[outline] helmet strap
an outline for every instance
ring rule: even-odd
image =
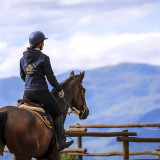
[[[42,49],[42,45],[38,48],[40,48],[41,51]]]
[[[39,49],[42,50],[43,49],[42,45],[43,43],[42,41],[39,45]]]

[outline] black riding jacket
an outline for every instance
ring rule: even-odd
[[[20,61],[20,74],[21,78],[25,81],[25,90],[28,91],[47,90],[48,90],[48,86],[46,81],[46,77],[49,82],[57,91],[58,92],[62,90],[62,88],[58,82],[51,67],[50,60],[48,56],[44,54],[39,50],[28,50],[23,53],[23,56]]]

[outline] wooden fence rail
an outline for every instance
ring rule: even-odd
[[[90,156],[122,156],[123,154],[123,152],[115,151],[111,152],[103,153],[70,153],[70,155],[75,155]],[[160,152],[156,151],[139,151],[135,152],[129,152],[129,155],[160,155]]]
[[[160,160],[160,159],[131,159],[134,160]]]
[[[134,160],[160,160],[160,159],[131,159]]]
[[[115,124],[111,125],[105,124],[96,124],[82,125],[78,124],[74,125],[69,125],[70,128],[126,128],[133,127],[131,128],[136,127],[160,127],[160,123],[132,123],[128,124]]]
[[[65,133],[72,137],[110,137],[125,136],[137,136],[137,133],[135,132],[126,132],[128,133],[122,132],[67,132]]]
[[[117,141],[126,142],[147,142],[156,143],[160,143],[160,138],[147,138],[133,137],[117,137]]]
[[[65,129],[65,132],[68,132],[66,133],[71,132],[86,132],[87,130],[87,128],[68,128],[70,129]]]

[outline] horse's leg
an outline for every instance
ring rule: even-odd
[[[32,160],[32,157],[28,157],[20,156],[16,156],[16,160]]]
[[[53,150],[49,157],[45,159],[38,158],[35,160],[60,160],[60,152],[56,150]]]
[[[49,160],[46,158],[44,159],[40,158],[36,158],[36,160]]]
[[[44,159],[37,158],[36,160],[60,160],[60,152],[58,151],[57,150],[54,146],[53,149],[51,153],[48,158]]]
[[[56,145],[55,144],[50,155],[47,160],[60,160],[60,153],[57,149]]]

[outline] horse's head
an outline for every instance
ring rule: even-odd
[[[82,81],[84,77],[84,72],[81,73],[77,75],[75,75],[73,71],[70,74],[69,78],[60,83],[65,93],[65,97],[62,99],[58,98],[58,97],[57,93],[55,89],[51,89],[53,90],[51,92],[58,101],[62,109],[62,110],[64,117],[67,112],[65,111],[68,111],[68,107],[70,107],[71,108],[73,113],[75,113],[79,115],[79,119],[85,119],[87,118],[89,114],[89,110],[86,103],[85,96],[85,89],[82,84]]]
[[[74,87],[73,98],[71,102],[71,105],[75,107],[78,111],[80,111],[79,115],[79,119],[85,119],[87,118],[89,114],[89,110],[86,103],[85,96],[85,91],[86,91],[82,84],[82,81],[84,77],[84,73],[86,72],[83,72],[77,75],[75,75],[73,71],[70,74],[70,78],[73,78],[74,83]]]

